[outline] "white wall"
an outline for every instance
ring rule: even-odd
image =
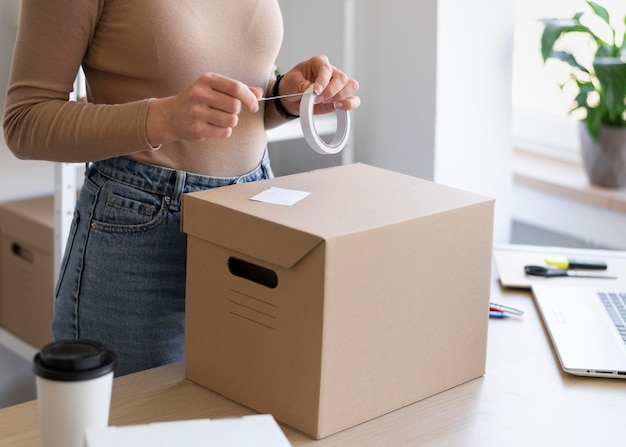
[[[360,0],[357,9],[357,55],[356,59],[357,75],[361,85],[362,108],[356,112],[356,159],[374,165],[431,180],[434,175],[437,49],[437,0],[425,0],[417,2],[410,0]]]
[[[0,141],[0,202],[54,193],[54,171],[53,164],[49,162],[31,161],[25,161],[16,159],[7,147],[3,137]],[[5,93],[9,75],[11,58],[17,30],[17,22],[19,14],[20,0],[0,0],[0,92],[0,110],[4,110]]]
[[[437,55],[435,181],[496,198],[495,241],[501,243],[510,240],[512,141],[512,59],[515,0],[476,0],[469,2],[462,0],[438,0]]]
[[[514,0],[478,0],[470,2],[463,0],[358,0],[356,74],[361,82],[362,108],[356,112],[356,160],[424,178],[491,197],[496,198],[496,225],[494,239],[497,243],[507,242],[510,236],[511,144],[511,79]]]

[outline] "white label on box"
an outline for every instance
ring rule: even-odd
[[[251,200],[286,206],[292,206],[309,195],[309,192],[273,187],[270,188],[250,198]]]

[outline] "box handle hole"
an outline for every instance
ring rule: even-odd
[[[27,261],[28,262],[32,263],[34,259],[33,252],[27,249],[16,243],[12,243],[11,246],[11,252],[15,255]]]
[[[235,276],[243,278],[272,289],[277,287],[278,283],[278,275],[273,271],[264,267],[236,258],[230,257],[228,261],[228,266],[231,273]]]

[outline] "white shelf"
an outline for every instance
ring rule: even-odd
[[[39,350],[25,342],[4,329],[0,327],[0,344],[24,359],[29,362],[33,361],[33,358],[38,351]]]
[[[274,142],[299,139],[304,138],[299,119],[297,119],[270,130],[267,132],[268,142]],[[315,126],[319,135],[333,135],[336,131],[336,118],[332,115],[327,115],[315,118]]]

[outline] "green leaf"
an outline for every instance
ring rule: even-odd
[[[605,124],[622,126],[624,123],[623,115],[626,110],[626,62],[618,58],[595,58],[593,65],[600,87],[600,92],[601,100],[606,110],[603,120]]]
[[[587,113],[586,124],[592,138],[597,141],[599,134],[600,129],[602,122],[602,114],[600,108],[588,108]]]
[[[541,49],[544,62],[551,57],[555,44],[562,35],[571,32],[589,32],[588,28],[584,27],[577,19],[543,19],[541,20],[545,25],[541,39]]]
[[[560,51],[554,51],[550,54],[550,58],[554,58],[566,63],[571,66],[580,70],[586,73],[590,73],[588,69],[577,62],[575,58],[571,53]]]
[[[610,25],[610,17],[608,11],[602,6],[597,3],[590,1],[585,2],[590,6],[596,15],[602,19],[606,23]]]
[[[544,63],[549,59],[557,59],[571,66],[570,78],[564,85],[574,82],[579,91],[569,112],[586,109],[586,124],[592,137],[597,140],[600,127],[604,125],[626,127],[626,30],[618,43],[616,30],[611,26],[609,13],[606,8],[596,2],[585,0],[591,11],[609,27],[612,37],[611,42],[606,42],[591,29],[583,25],[580,20],[586,12],[578,12],[570,19],[541,19],[545,26],[541,39],[541,50]],[[579,63],[570,52],[554,50],[561,36],[574,32],[587,34],[597,45],[590,47],[593,52],[593,66],[585,67]],[[626,16],[623,21],[626,28]]]
[[[589,107],[588,98],[590,93],[595,92],[595,87],[592,82],[588,81],[581,81],[575,78],[573,78],[579,88],[579,92],[574,99],[574,105],[569,112],[571,113],[579,109],[585,109],[588,111]]]
[[[624,30],[624,34],[622,37],[622,41],[620,49],[620,53],[622,58],[626,59],[626,16],[625,16],[623,21],[625,32]]]

